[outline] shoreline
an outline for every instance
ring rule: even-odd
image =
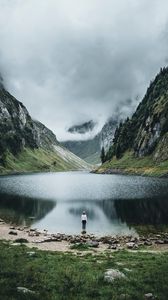
[[[155,174],[149,173],[149,174],[142,172],[144,171],[139,171],[137,168],[135,171],[117,168],[110,168],[104,169],[100,167],[101,168],[99,168],[90,172],[94,174],[105,175],[117,175],[134,176],[150,177],[155,178],[168,178],[168,173],[164,174]]]
[[[87,234],[70,235],[59,233],[52,234],[48,233],[45,229],[41,231],[29,227],[15,226],[7,223],[0,219],[0,240],[9,241],[13,246],[24,244],[31,248],[36,248],[40,250],[49,251],[68,252],[77,253],[84,250],[88,252],[100,253],[106,251],[118,251],[122,250],[137,251],[155,252],[168,251],[168,232],[159,232],[159,234],[150,233],[146,236],[142,235],[136,236],[131,235],[117,236],[107,235],[109,236],[96,236],[92,234]]]
[[[27,175],[40,174],[55,173],[59,173],[66,172],[64,173],[71,172],[87,172],[91,173],[90,169],[86,170],[88,169],[79,169],[77,170],[73,169],[71,170],[57,170],[53,171],[49,170],[45,170],[29,171],[24,171],[8,172],[0,173],[0,177],[8,176]]]

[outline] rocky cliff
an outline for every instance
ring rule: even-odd
[[[64,148],[58,142],[54,133],[41,123],[32,119],[24,105],[16,99],[8,92],[6,90],[3,85],[2,80],[0,80],[1,84],[0,85],[0,171],[3,172],[10,171],[14,172],[44,170],[60,170],[86,168],[87,164]]]
[[[119,167],[129,169],[137,162],[142,163],[145,169],[145,164],[144,159],[146,159],[146,167],[155,168],[155,169],[163,162],[162,166],[166,174],[168,155],[168,68],[163,68],[153,81],[151,83],[142,101],[137,108],[131,119],[127,118],[125,122],[121,123],[117,128],[114,135],[113,143],[106,155],[106,159],[105,168],[113,168]],[[123,159],[127,156],[127,161]]]

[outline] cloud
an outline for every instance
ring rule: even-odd
[[[168,45],[167,36],[168,4],[166,0],[162,0],[162,5],[156,0],[117,0],[47,0],[0,0],[0,69],[7,87],[9,91],[25,104],[33,117],[41,121],[53,130],[60,139],[68,138],[67,128],[72,125],[88,121],[92,119],[99,122],[98,131],[107,118],[111,116],[123,117],[131,114],[141,99],[150,81],[167,61]]]

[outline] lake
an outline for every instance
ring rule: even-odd
[[[138,176],[112,175],[104,175],[90,174],[86,172],[62,172],[58,173],[46,173],[23,175],[0,176],[0,217],[6,221],[10,221],[18,225],[28,225],[40,229],[46,229],[50,232],[54,233],[58,232],[71,234],[81,233],[81,222],[80,217],[83,210],[87,212],[88,217],[87,232],[99,235],[108,234],[117,234],[119,235],[136,233],[136,225],[151,225],[156,226],[168,224],[168,179],[164,178],[150,178]]]

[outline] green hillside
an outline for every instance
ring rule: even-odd
[[[136,111],[130,119],[128,118],[118,126],[115,132],[113,143],[108,152],[106,153],[105,162],[97,172],[114,172],[114,169],[120,169],[123,171],[130,173],[135,173],[149,175],[163,175],[168,174],[168,68],[163,68],[150,85],[142,101],[139,105]]]

